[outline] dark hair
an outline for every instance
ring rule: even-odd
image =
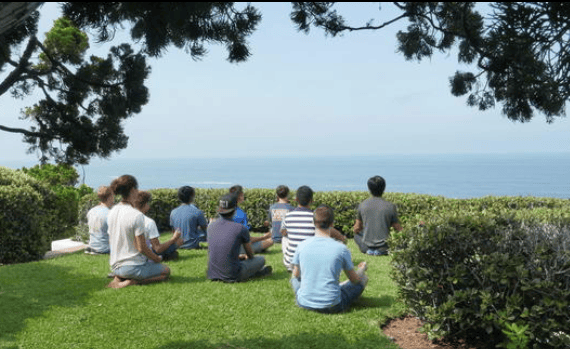
[[[307,206],[309,205],[313,198],[313,192],[311,188],[307,186],[302,186],[297,189],[296,195],[297,201],[301,206]]]
[[[195,194],[195,189],[189,186],[184,186],[178,189],[178,197],[181,202],[187,204],[191,203],[193,201]]]
[[[134,207],[140,210],[148,203],[152,200],[152,196],[149,192],[145,191],[139,191],[138,195],[134,202]]]
[[[238,196],[243,193],[243,187],[240,185],[233,185],[229,190],[229,192]]]
[[[100,201],[102,202],[106,202],[108,198],[112,196],[114,194],[110,187],[106,186],[100,186],[98,189],[97,195]]]
[[[123,199],[128,197],[129,194],[133,188],[138,189],[138,183],[135,177],[131,175],[124,175],[117,178],[111,183],[111,189],[115,194],[122,195]]]
[[[232,219],[235,213],[235,209],[234,211],[224,214],[220,213],[219,214],[222,218],[227,219]]]
[[[369,179],[367,183],[369,190],[372,195],[376,197],[380,197],[383,195],[386,185],[385,179],[380,176],[374,176]]]
[[[334,214],[333,209],[325,205],[320,205],[314,212],[314,223],[317,229],[327,229],[333,225],[334,219]]]
[[[277,193],[277,197],[281,199],[286,199],[289,194],[289,187],[285,185],[279,185],[276,190],[275,188],[275,193]]]

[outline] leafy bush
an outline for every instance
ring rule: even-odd
[[[85,185],[75,188],[79,176],[74,167],[66,164],[60,164],[56,165],[50,164],[45,164],[41,165],[37,165],[29,169],[24,167],[21,171],[47,184],[56,195],[56,199],[54,208],[57,212],[58,221],[56,223],[58,230],[51,238],[53,240],[71,237],[74,233],[75,227],[78,223],[79,209],[79,200],[83,195],[93,192],[91,188]]]
[[[57,198],[53,192],[43,183],[21,172],[0,167],[0,263],[4,264],[31,261],[40,259],[49,249],[52,236],[56,235],[58,228],[56,224],[58,220],[56,213],[53,209]]]
[[[566,347],[570,338],[570,220],[566,218],[565,210],[557,210],[550,217],[551,221],[547,223],[535,217],[525,221],[520,216],[530,217],[527,202],[523,199],[524,214],[497,215],[484,212],[472,215],[456,212],[431,219],[423,226],[410,227],[402,232],[393,234],[390,243],[393,251],[394,279],[399,286],[402,299],[415,313],[429,321],[424,327],[432,337],[463,332],[485,332],[497,343],[508,346],[509,342],[504,333],[527,326],[521,341],[527,336],[533,346],[549,348]]]
[[[37,165],[29,169],[24,167],[21,171],[37,179],[45,182],[52,186],[62,185],[63,186],[76,186],[79,176],[75,168],[67,164],[60,164],[56,165],[50,164],[44,164],[42,165]]]

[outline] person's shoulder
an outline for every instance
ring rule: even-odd
[[[145,223],[145,225],[156,225],[156,224],[155,220],[143,214],[143,218]]]

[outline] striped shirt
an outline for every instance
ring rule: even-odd
[[[284,249],[283,261],[285,266],[290,270],[292,269],[292,261],[298,245],[306,239],[314,236],[315,232],[315,228],[313,218],[313,211],[304,207],[299,207],[287,213],[282,223],[281,230],[286,230],[287,234],[287,244],[286,249]]]

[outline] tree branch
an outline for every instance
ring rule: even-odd
[[[17,66],[0,85],[0,96],[2,95],[12,87],[14,83],[18,81],[19,77],[26,71],[26,68],[29,63],[29,59],[39,43],[36,37],[32,36],[29,41],[27,46]]]
[[[339,32],[342,31],[346,30],[350,31],[369,30],[378,30],[383,28],[391,24],[404,18],[409,17],[409,13],[405,13],[391,20],[377,26],[369,26],[369,25],[362,27],[356,27],[342,26],[338,28],[340,28]],[[330,28],[326,28],[329,29],[330,31]]]
[[[41,133],[37,132],[33,132],[28,130],[16,128],[12,128],[1,125],[0,126],[0,130],[2,131],[14,133],[20,133],[30,137],[40,137],[45,136]]]

